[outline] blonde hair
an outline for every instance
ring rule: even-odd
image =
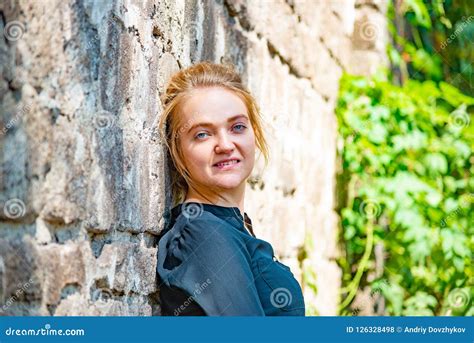
[[[188,128],[189,122],[182,127],[181,122],[180,108],[184,101],[194,89],[208,87],[222,87],[233,92],[240,97],[246,106],[251,124],[255,135],[255,142],[257,147],[263,155],[267,167],[269,156],[269,152],[262,127],[260,110],[254,98],[243,84],[240,76],[235,70],[234,65],[224,64],[217,64],[205,61],[193,65],[176,73],[170,78],[162,98],[164,109],[159,122],[159,131],[164,140],[173,164],[171,171],[171,184],[173,196],[173,205],[183,202],[190,186],[203,197],[207,199],[204,195],[199,192],[185,167],[184,158],[179,142],[180,135]]]

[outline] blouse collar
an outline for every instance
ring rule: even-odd
[[[176,219],[180,214],[183,210],[185,212],[184,215],[190,218],[199,216],[202,211],[207,211],[212,213],[216,216],[220,218],[236,218],[239,223],[245,222],[249,230],[253,237],[256,237],[253,231],[252,227],[252,223],[250,218],[245,211],[243,217],[238,207],[227,207],[218,205],[194,202],[187,202],[185,203],[181,203],[172,208],[168,217],[170,221],[169,226],[173,226]]]

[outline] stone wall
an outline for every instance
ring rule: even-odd
[[[367,75],[386,62],[384,53],[386,4],[372,1],[267,0],[245,1],[177,1],[10,0],[0,2],[0,110],[0,168],[0,312],[9,315],[160,315],[155,269],[157,236],[163,227],[163,212],[170,206],[168,164],[156,127],[161,108],[159,97],[168,78],[173,72],[201,60],[234,62],[258,100],[265,118],[272,159],[265,171],[260,157],[249,184],[245,208],[253,220],[256,234],[272,243],[280,259],[290,265],[296,276],[302,281],[302,270],[314,270],[318,293],[305,286],[306,303],[324,315],[336,315],[341,274],[336,263],[338,222],[334,212],[336,121],[333,111],[338,89],[338,80],[343,70]],[[313,248],[309,251],[304,238],[312,237]]]

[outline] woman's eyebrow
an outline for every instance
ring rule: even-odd
[[[192,125],[188,131],[189,132],[191,132],[194,128],[199,127],[213,127],[214,125],[213,123],[201,122],[203,123],[199,123]],[[237,115],[230,117],[227,121],[228,123],[233,121],[237,119],[244,118],[247,120],[249,120],[248,119],[247,115],[243,114],[237,114]]]

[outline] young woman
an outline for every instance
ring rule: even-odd
[[[172,175],[173,207],[167,214],[167,224],[159,240],[157,268],[159,283],[162,315],[255,316],[305,316],[305,306],[301,288],[289,267],[276,260],[271,244],[255,237],[250,218],[244,210],[244,204],[246,181],[254,167],[256,147],[268,162],[268,151],[261,124],[261,119],[257,104],[232,66],[202,62],[180,71],[171,77],[163,98],[164,110],[159,126],[173,164]]]

